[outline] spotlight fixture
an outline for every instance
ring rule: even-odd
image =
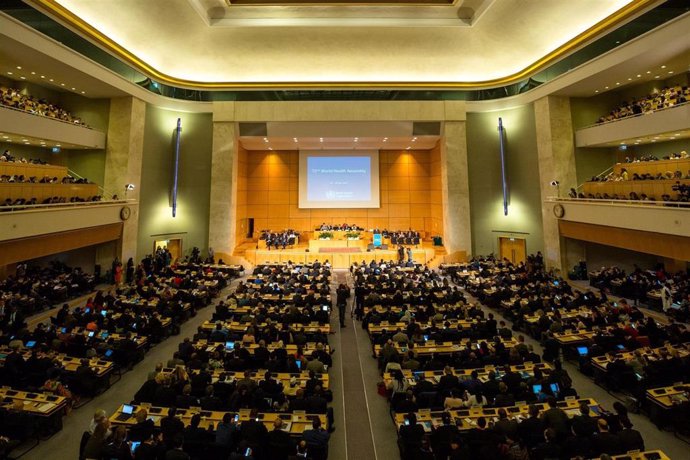
[[[129,183],[125,185],[125,191],[131,191],[135,190],[135,186],[136,185]]]
[[[558,187],[560,185],[559,181],[553,180],[550,183],[550,185],[553,187]]]

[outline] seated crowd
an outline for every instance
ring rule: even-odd
[[[18,263],[15,275],[10,275],[4,280],[0,282],[0,329],[5,333],[17,331],[25,326],[24,319],[28,316],[47,308],[59,302],[71,299],[92,291],[98,281],[94,275],[87,274],[78,267],[72,268],[58,261],[53,261],[49,267],[29,266],[25,263]]]
[[[0,86],[0,105],[20,110],[37,115],[48,117],[71,123],[85,127],[89,127],[83,121],[66,110],[41,98],[41,99],[35,97],[24,93],[17,89]]]
[[[618,267],[602,267],[597,271],[589,273],[590,284],[595,287],[608,290],[617,295],[633,300],[636,304],[641,301],[654,308],[658,306],[666,313],[686,323],[690,316],[690,276],[687,272],[667,273],[661,264],[653,269],[645,271],[636,266],[632,272],[628,274],[622,269]]]
[[[355,268],[355,296],[383,373],[381,388],[389,399],[399,434],[398,444],[403,459],[553,459],[588,458],[621,454],[634,449],[644,450],[644,442],[629,420],[625,406],[617,402],[610,413],[590,399],[580,399],[559,359],[560,354],[546,347],[543,359],[502,321],[497,322],[492,313],[487,316],[437,272],[413,280],[414,273],[399,273],[394,263]],[[549,311],[555,320],[536,330],[525,326],[523,331],[547,338],[562,325],[553,313],[561,307],[579,308],[596,305],[593,293],[577,293],[562,280],[550,276],[543,269],[542,256],[531,256],[528,263],[517,266],[489,258],[445,268],[445,272],[486,305],[509,310],[518,328],[528,323],[526,317]],[[665,334],[681,333],[674,340],[682,340],[684,331],[670,329],[659,334],[654,340],[663,343]],[[598,318],[593,323],[606,324]]]
[[[206,305],[229,280],[229,273],[199,266],[188,266],[183,269],[167,265],[154,267],[150,264],[141,264],[132,277],[133,284],[121,286],[114,290],[98,292],[87,300],[84,307],[69,308],[66,303],[48,323],[39,323],[31,330],[23,319],[15,307],[10,310],[8,326],[0,335],[0,351],[3,360],[0,369],[0,382],[14,394],[22,391],[30,393],[24,398],[50,398],[52,407],[60,404],[54,412],[48,405],[42,410],[32,409],[30,405],[15,414],[9,409],[0,411],[0,419],[22,419],[23,430],[2,426],[0,435],[9,437],[14,446],[41,432],[46,420],[51,420],[51,433],[61,428],[61,418],[83,398],[93,396],[108,388],[116,369],[125,369],[141,359],[151,346],[164,337],[179,330],[179,325],[193,314],[195,309]],[[25,287],[25,273],[30,272],[22,263],[16,278]],[[76,292],[79,285],[73,279],[68,286]],[[93,281],[86,290],[93,290]],[[37,281],[32,288],[40,286]],[[63,279],[61,274],[55,281]]]
[[[288,246],[294,246],[300,233],[290,229],[279,232],[275,232],[270,230],[262,230],[259,240],[265,240],[267,249],[270,250],[272,246],[277,250],[280,248],[284,249]]]
[[[84,457],[97,459],[109,458],[112,444],[132,446],[124,458],[143,459],[226,459],[230,458],[277,459],[300,458],[327,459],[329,432],[333,430],[333,415],[329,403],[333,399],[327,371],[332,363],[331,350],[328,344],[330,298],[324,289],[329,285],[330,268],[322,264],[297,265],[289,264],[259,265],[252,276],[216,306],[214,321],[202,324],[194,338],[185,338],[168,362],[158,364],[131,401],[131,415],[123,415],[121,410],[110,418],[100,417],[84,446]],[[281,294],[261,290],[268,285],[274,286]]]
[[[671,107],[685,103],[690,99],[690,88],[687,86],[676,85],[672,87],[665,87],[659,91],[654,92],[638,99],[633,98],[629,101],[625,101],[605,115],[598,119],[596,123],[603,123],[637,115],[650,113],[665,108]]]

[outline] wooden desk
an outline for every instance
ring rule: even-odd
[[[453,369],[453,375],[457,376],[461,381],[470,379],[472,372],[476,371],[478,375],[478,379],[483,382],[488,381],[488,375],[492,370],[496,373],[498,381],[504,375],[503,366],[494,366],[490,365],[482,368],[470,369]],[[547,363],[526,363],[523,365],[514,365],[510,366],[511,370],[520,374],[525,378],[534,377],[534,368],[539,368],[545,376],[548,376],[552,370],[551,366]],[[403,369],[402,372],[404,377],[412,387],[418,382],[414,375],[420,373],[424,374],[425,379],[436,385],[444,374],[444,371],[412,371],[408,369]],[[390,373],[383,373],[383,381],[388,384],[392,379]]]
[[[48,417],[58,413],[63,414],[67,404],[66,398],[61,396],[56,396],[49,394],[36,392],[32,393],[13,389],[9,387],[4,387],[0,389],[0,397],[3,407],[7,408],[11,407],[14,401],[20,401],[24,404],[22,410],[33,415],[44,417]]]
[[[449,323],[449,328],[458,330],[469,329],[476,325],[480,324],[478,321],[449,319],[432,324],[431,322],[421,323],[417,323],[423,331],[434,326],[440,329],[445,329],[445,323]],[[403,322],[391,323],[385,321],[377,324],[368,324],[368,329],[369,335],[375,335],[383,333],[384,331],[391,332],[395,332],[399,328],[404,332],[409,324]]]
[[[682,344],[670,348],[665,346],[652,349],[641,349],[642,353],[650,362],[659,361],[661,357],[659,353],[662,348],[666,348],[667,350],[676,349],[679,353],[679,357],[682,358],[690,356],[690,350],[688,350],[689,344]],[[595,369],[602,372],[606,372],[606,366],[610,361],[607,356],[600,356],[592,358],[592,363]],[[633,352],[627,351],[616,353],[616,355],[627,362],[633,360],[635,356]]]
[[[209,352],[213,351],[220,345],[226,347],[228,342],[209,342],[206,340],[202,339],[192,343],[196,349],[204,349]],[[301,346],[303,354],[308,357],[311,353],[317,349],[317,344],[314,342],[308,342]],[[298,345],[294,344],[284,344],[282,348],[283,348],[287,351],[288,355],[296,355],[297,353]],[[257,344],[243,344],[242,347],[248,350],[250,354],[254,354],[254,351],[260,346]],[[267,349],[272,352],[280,347],[275,343],[267,344]],[[327,344],[322,344],[325,351],[330,353],[330,346]]]
[[[300,388],[304,389],[309,378],[309,371],[304,371],[299,373],[272,373],[272,377],[283,384],[283,393],[289,397],[294,397]],[[232,382],[244,379],[244,371],[227,371],[220,369],[215,369],[212,373],[212,383],[217,383],[222,373],[231,378],[228,381]],[[328,373],[316,374],[321,382],[321,389],[328,390],[330,386],[329,377]],[[266,370],[261,370],[251,371],[251,379],[258,383],[263,380]],[[173,374],[174,368],[164,368],[162,371],[163,374]],[[292,387],[291,382],[293,376],[296,380],[296,385]],[[190,373],[195,374],[199,373],[199,370],[194,370]]]
[[[459,430],[464,431],[472,429],[477,427],[477,419],[483,417],[489,421],[498,421],[498,408],[492,408],[475,407],[471,408],[449,411]],[[558,407],[564,410],[569,418],[580,414],[580,410],[579,406],[580,402],[586,402],[590,407],[590,415],[595,416],[600,412],[599,405],[596,401],[590,398],[574,399],[563,401],[558,403]],[[434,427],[442,425],[441,417],[444,411],[433,412],[429,410],[421,410],[416,412],[417,419],[418,423],[422,425],[426,433],[430,433]],[[529,404],[523,404],[504,408],[507,412],[509,419],[515,419],[521,421],[529,417]],[[406,413],[394,413],[394,420],[398,430],[404,425]],[[544,403],[536,403],[535,405],[539,408],[541,413],[548,409],[548,405]]]
[[[415,345],[412,349],[417,356],[429,356],[433,354],[450,354],[465,350],[470,342],[470,339],[464,339],[454,342],[450,342],[432,343],[429,341],[422,345]],[[513,336],[510,340],[500,339],[506,348],[511,348],[519,343],[517,341]],[[402,354],[407,353],[411,348],[395,343],[395,347],[398,352]],[[382,348],[382,345],[374,345],[374,351],[376,356],[379,356]],[[490,342],[486,342],[491,350],[494,345]],[[475,344],[485,340],[474,341]]]
[[[293,413],[260,413],[259,418],[270,432],[273,428],[273,421],[277,418],[283,419],[285,431],[294,436],[301,436],[304,431],[311,428],[314,417],[318,417],[322,423],[322,427],[329,429],[326,414],[308,414],[295,412]],[[177,409],[177,415],[186,427],[190,425],[192,416],[196,414],[202,414],[200,426],[201,428],[214,430],[227,412],[223,411],[204,411],[196,409]],[[140,407],[146,408],[149,414],[149,418],[153,421],[155,426],[159,428],[161,418],[167,416],[169,408],[163,407],[156,407],[142,404],[134,407],[132,415],[126,420],[118,420],[118,416],[122,414],[123,405],[109,418],[112,425],[122,425],[128,427],[136,424],[135,415]],[[238,412],[230,412],[234,416],[238,416],[238,423],[250,420],[250,410],[242,410]]]
[[[68,356],[64,354],[57,354],[50,352],[45,354],[52,359],[57,359],[67,372],[75,373],[77,369],[81,364],[81,358]],[[99,378],[105,377],[113,371],[114,365],[112,362],[101,360],[97,358],[93,358],[89,360],[89,364]],[[11,351],[8,346],[0,346],[0,364],[2,362],[4,366],[5,358]],[[24,348],[19,351],[22,353],[24,359],[27,360],[31,357],[31,349]]]
[[[318,323],[313,322],[306,325],[302,324],[290,324],[286,326],[281,323],[274,323],[273,325],[279,330],[283,330],[287,327],[291,330],[296,331],[300,329],[306,334],[318,332],[324,334],[329,334],[331,330],[330,324],[326,324],[322,325]],[[260,329],[268,326],[266,323],[256,324],[247,323],[235,321],[224,322],[223,327],[232,332],[245,332],[249,327],[253,327],[255,329]],[[209,332],[215,329],[215,322],[205,321],[199,328],[205,331]]]

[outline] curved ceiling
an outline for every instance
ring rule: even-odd
[[[481,88],[508,84],[524,78],[563,57],[586,43],[660,3],[656,0],[461,0],[436,3],[360,2],[355,6],[318,2],[297,5],[251,4],[224,0],[27,0],[30,4],[54,17],[158,81],[191,88],[222,89],[329,87]]]

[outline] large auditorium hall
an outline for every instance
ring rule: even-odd
[[[690,453],[690,0],[4,0],[0,2],[0,459],[156,460],[689,460]]]

